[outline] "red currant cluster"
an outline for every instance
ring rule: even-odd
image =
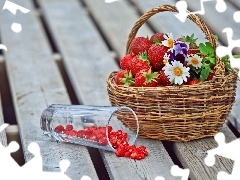
[[[128,137],[127,133],[123,133],[121,130],[113,131],[111,126],[108,126],[108,133],[109,141],[114,149],[116,149],[116,153],[115,151],[116,156],[121,157],[121,156],[128,157],[139,160],[144,159],[148,154],[147,150],[145,146],[136,147],[135,145],[130,146],[126,138]],[[100,145],[104,146],[108,144],[107,138],[106,135],[106,128],[104,127],[98,127],[92,126],[78,131],[74,130],[72,125],[68,124],[65,129],[62,125],[59,125],[53,130],[58,133],[63,133],[67,135],[76,137],[83,138],[97,142]]]
[[[58,125],[54,130],[55,132],[60,133],[64,133],[64,134],[76,137],[83,138],[94,141],[98,143],[98,145],[100,145],[104,146],[108,144],[108,143],[106,135],[106,128],[104,127],[98,127],[92,126],[78,131],[74,130],[72,125],[68,124],[65,129],[62,125]],[[108,126],[109,130],[111,130],[110,126],[109,128]]]
[[[120,130],[118,130],[114,132],[113,131],[109,133],[109,140],[113,148],[116,149],[116,153],[115,151],[116,156],[120,157],[124,156],[125,157],[130,157],[131,159],[135,159],[140,160],[145,158],[148,154],[147,150],[145,146],[136,147],[135,145],[130,146],[128,142],[127,141],[127,133],[124,133]]]

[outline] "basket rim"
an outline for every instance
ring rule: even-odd
[[[152,90],[158,90],[156,91],[163,90],[170,90],[168,91],[180,89],[183,90],[198,89],[198,86],[200,90],[201,89],[205,87],[205,88],[209,88],[213,87],[216,88],[216,84],[218,84],[219,87],[223,87],[228,79],[230,79],[234,78],[238,79],[238,75],[237,72],[233,71],[230,71],[230,73],[224,77],[225,81],[221,82],[221,83],[213,79],[209,81],[199,82],[198,84],[188,85],[175,85],[165,86],[147,87],[141,87],[131,86],[117,85],[114,80],[114,76],[116,75],[118,71],[112,71],[108,76],[106,81],[108,85],[116,87],[122,89],[134,89],[139,91]],[[237,81],[236,82],[237,84]]]

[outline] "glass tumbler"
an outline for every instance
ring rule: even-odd
[[[96,106],[76,105],[72,105],[52,104],[46,109],[42,113],[40,121],[40,125],[42,130],[43,130],[43,134],[60,142],[67,142],[87,146],[101,149],[115,152],[117,147],[114,147],[112,142],[109,138],[112,132],[121,133],[126,139],[129,145],[133,145],[137,139],[139,128],[138,120],[136,115],[134,111],[130,108],[125,106],[113,107],[115,106]]]

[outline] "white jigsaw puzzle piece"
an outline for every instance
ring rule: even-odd
[[[165,178],[161,176],[157,176],[157,178],[156,176],[154,180],[165,180]]]
[[[69,166],[70,166],[70,162],[67,160],[62,160],[59,164],[61,172],[44,172],[42,169],[42,159],[39,146],[37,143],[33,142],[29,144],[28,149],[29,152],[35,156],[21,167],[18,164],[11,156],[11,153],[15,152],[19,149],[19,145],[16,141],[11,141],[7,147],[4,147],[0,142],[0,179],[3,180],[9,180],[18,179],[31,180],[36,179],[43,180],[51,180],[55,179],[62,180],[71,180],[65,173]],[[8,125],[9,124],[4,124],[0,126],[0,132],[2,132]]]
[[[225,137],[223,133],[219,133],[215,135],[215,139],[218,144],[218,147],[214,149],[212,149],[207,152],[208,153],[205,159],[204,160],[206,165],[209,166],[213,166],[215,163],[215,156],[217,155],[230,159],[234,161],[234,165],[232,170],[232,174],[229,174],[225,172],[221,171],[218,173],[217,178],[219,180],[235,180],[239,179],[240,175],[240,170],[239,172],[240,166],[240,158],[239,154],[240,148],[240,141],[239,139],[233,140],[233,141],[229,143],[225,143]]]
[[[119,0],[105,0],[105,3],[110,3],[118,1],[121,1]]]
[[[3,44],[0,44],[0,49],[2,49],[6,51],[7,51],[7,47]]]
[[[22,27],[21,24],[17,23],[13,23],[11,26],[12,31],[16,33],[18,33],[22,31]]]
[[[3,10],[7,9],[8,10],[15,15],[16,15],[16,11],[19,10],[23,13],[27,13],[31,11],[30,10],[21,6],[11,2],[11,1],[6,0],[4,6],[3,5]]]
[[[85,175],[79,180],[92,180],[89,176]]]
[[[204,4],[202,3],[209,1],[216,1],[216,5],[215,7],[217,11],[223,13],[221,12],[225,12],[227,8],[226,3],[225,4],[224,0],[202,0],[200,1],[201,9],[198,11],[193,12],[189,13],[186,12],[188,5],[187,7],[187,2],[183,0],[181,0],[176,3],[176,7],[179,12],[178,14],[175,14],[175,18],[176,16],[181,22],[185,22],[186,19],[189,14],[198,14],[202,15],[205,14]]]
[[[18,171],[20,167],[16,161],[11,157],[11,153],[16,152],[19,148],[19,144],[17,142],[13,141],[12,142],[11,141],[7,147],[4,147],[0,142],[0,170],[1,180],[4,177],[8,177],[10,180],[9,174],[11,177],[13,170],[14,172]],[[0,132],[2,132],[8,125],[9,124],[4,124],[0,126]],[[14,171],[15,169],[16,171]],[[9,168],[10,167],[12,168]]]
[[[240,23],[240,11],[236,11],[235,13],[234,11],[233,17],[234,21],[238,23]]]
[[[183,169],[176,165],[173,165],[171,168],[171,174],[174,176],[181,176],[181,180],[188,180],[190,171],[189,169]]]

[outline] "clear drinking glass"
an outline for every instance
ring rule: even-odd
[[[120,130],[124,133],[127,133],[127,140],[129,145],[133,145],[137,139],[139,128],[138,120],[136,115],[132,109],[128,107],[122,106],[117,107],[109,106],[97,106],[75,105],[69,105],[53,104],[43,111],[40,122],[41,128],[43,130],[43,134],[58,141],[63,142],[67,142],[97,148],[104,149],[102,150],[116,151],[109,141],[109,134],[111,130],[111,126],[113,132]],[[74,129],[70,130],[72,126]],[[123,121],[127,119],[127,122]]]

